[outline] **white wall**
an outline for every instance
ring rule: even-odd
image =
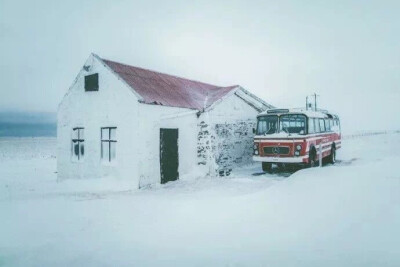
[[[144,118],[139,122],[140,130],[140,138],[141,151],[139,161],[140,186],[143,186],[160,182],[160,128],[178,129],[179,174],[181,178],[190,173],[197,164],[197,160],[196,156],[197,150],[196,142],[197,136],[197,120],[196,111],[190,109],[170,107],[155,105],[140,104],[139,111],[139,117]]]
[[[198,123],[200,134],[198,142],[199,150],[204,151],[202,155],[198,155],[201,163],[202,157],[206,157],[207,167],[211,175],[219,175],[222,171],[224,175],[228,175],[231,169],[253,162],[251,158],[253,140],[253,128],[256,122],[256,118],[258,111],[235,94],[232,94],[216,105],[210,110],[200,116]],[[211,149],[211,153],[205,150]]]
[[[92,66],[89,72],[82,70],[79,74],[76,80],[63,99],[59,107],[58,116],[58,127],[57,132],[58,138],[57,159],[58,179],[73,178],[94,178],[108,176],[113,176],[119,178],[137,179],[137,170],[138,154],[132,152],[137,150],[138,144],[138,140],[137,136],[138,130],[137,126],[138,122],[138,102],[135,94],[97,59],[91,55],[85,64]],[[109,127],[113,126],[117,127],[117,133],[116,161],[110,164],[102,163],[101,158],[100,127]],[[79,162],[73,162],[71,158],[72,154],[72,144],[71,137],[73,127],[85,127],[85,153],[83,161]],[[85,92],[84,85],[84,75],[99,73],[99,91],[91,92]]]
[[[259,112],[244,101],[235,94],[232,94],[226,98],[222,101],[214,106],[209,112],[211,117],[211,120],[213,124],[217,123],[221,123],[237,121],[250,119],[256,121],[256,117]]]

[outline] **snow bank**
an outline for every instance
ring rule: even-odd
[[[54,159],[50,157],[28,160],[16,158],[0,163],[1,195],[7,192],[4,180],[13,189],[12,194],[0,200],[1,217],[0,224],[0,265],[13,266],[228,266],[400,266],[400,204],[400,175],[395,168],[400,160],[400,134],[376,135],[344,140],[342,149],[338,151],[338,165],[302,170],[286,178],[278,174],[270,175],[262,174],[258,164],[235,171],[230,178],[201,179],[194,177],[137,191],[88,191],[88,195],[55,193],[49,197],[48,193],[54,188],[43,184],[55,184]],[[66,186],[66,192],[73,192],[74,185],[59,183]],[[24,182],[37,190],[30,195]],[[94,188],[98,180],[89,181]]]

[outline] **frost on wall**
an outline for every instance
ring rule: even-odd
[[[253,136],[252,130],[255,126],[255,123],[252,119],[247,121],[238,121],[233,123],[215,124],[215,130],[217,151],[216,156],[216,160],[218,167],[218,173],[220,176],[229,175],[232,169],[238,166],[242,166],[252,162],[253,142]]]
[[[198,165],[206,165],[208,160],[211,164],[215,163],[213,167],[216,175],[223,176],[228,176],[235,167],[241,166],[252,162],[252,157],[253,135],[252,130],[255,126],[255,122],[252,120],[238,121],[231,123],[226,123],[216,124],[211,127],[203,121],[199,124],[198,143]]]
[[[215,146],[214,144],[215,134],[212,133],[212,129],[206,122],[202,121],[198,124],[197,152],[198,161],[198,165],[207,165],[207,161],[208,162],[214,158]]]

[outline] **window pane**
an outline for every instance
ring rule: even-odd
[[[330,120],[329,119],[325,119],[325,123],[326,131],[330,131],[330,121],[329,123]]]
[[[94,74],[85,76],[85,91],[98,91],[99,87],[98,77],[98,73]]]
[[[104,161],[109,161],[109,142],[101,142],[102,147],[101,150],[102,150],[101,157]]]
[[[82,128],[83,129],[79,129],[79,139],[84,139],[84,129]]]
[[[309,119],[309,128],[308,126],[309,130],[309,133],[314,133],[314,120],[313,119]]]
[[[111,142],[110,145],[110,155],[111,161],[114,160],[115,160],[116,154],[116,144],[118,143],[114,142]]]
[[[116,140],[116,128],[111,128],[110,131],[110,140]]]
[[[292,133],[297,134],[304,134],[306,130],[305,127],[305,123],[306,117],[302,115],[284,115],[280,116],[280,131],[292,134]]]
[[[258,121],[257,134],[260,135],[272,134],[276,132],[277,129],[278,117],[274,115],[275,116],[263,116],[258,118]]]
[[[101,131],[101,136],[102,140],[109,140],[109,128],[102,128]]]
[[[80,142],[80,156],[83,157],[84,155],[84,142]]]
[[[78,129],[73,129],[72,134],[72,139],[78,139]]]
[[[315,132],[318,133],[320,132],[320,126],[318,120],[319,119],[314,118]]]
[[[78,160],[79,156],[78,157],[79,153],[79,142],[75,141],[77,142],[72,142],[72,159],[74,160]]]
[[[320,130],[321,132],[325,132],[325,126],[324,119],[319,119],[320,126]]]

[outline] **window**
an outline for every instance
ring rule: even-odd
[[[73,128],[72,137],[72,159],[75,161],[79,161],[83,159],[84,155],[84,128],[79,128]]]
[[[323,119],[319,119],[320,128],[320,132],[325,132],[325,120]]]
[[[98,73],[94,74],[85,76],[85,91],[98,91],[99,89]]]
[[[116,156],[116,142],[117,144],[116,135],[116,127],[103,127],[105,128],[101,128],[101,158],[103,161],[110,162],[115,160]]]
[[[320,125],[317,118],[314,118],[315,133],[317,133],[321,132],[320,129]]]
[[[281,115],[280,118],[280,132],[285,132],[289,134],[305,134],[306,128],[306,116],[302,115],[292,114],[288,115]]]
[[[278,126],[277,128],[278,120],[278,116],[274,115],[269,115],[271,116],[262,116],[258,118],[257,134],[260,135],[264,135],[276,133]]]
[[[325,119],[325,125],[326,131],[330,131],[331,129],[330,123],[331,119]]]
[[[309,118],[308,127],[308,133],[310,134],[315,133],[314,119],[313,118]]]
[[[339,132],[341,129],[340,124],[340,120],[338,119],[336,119],[337,125]]]

